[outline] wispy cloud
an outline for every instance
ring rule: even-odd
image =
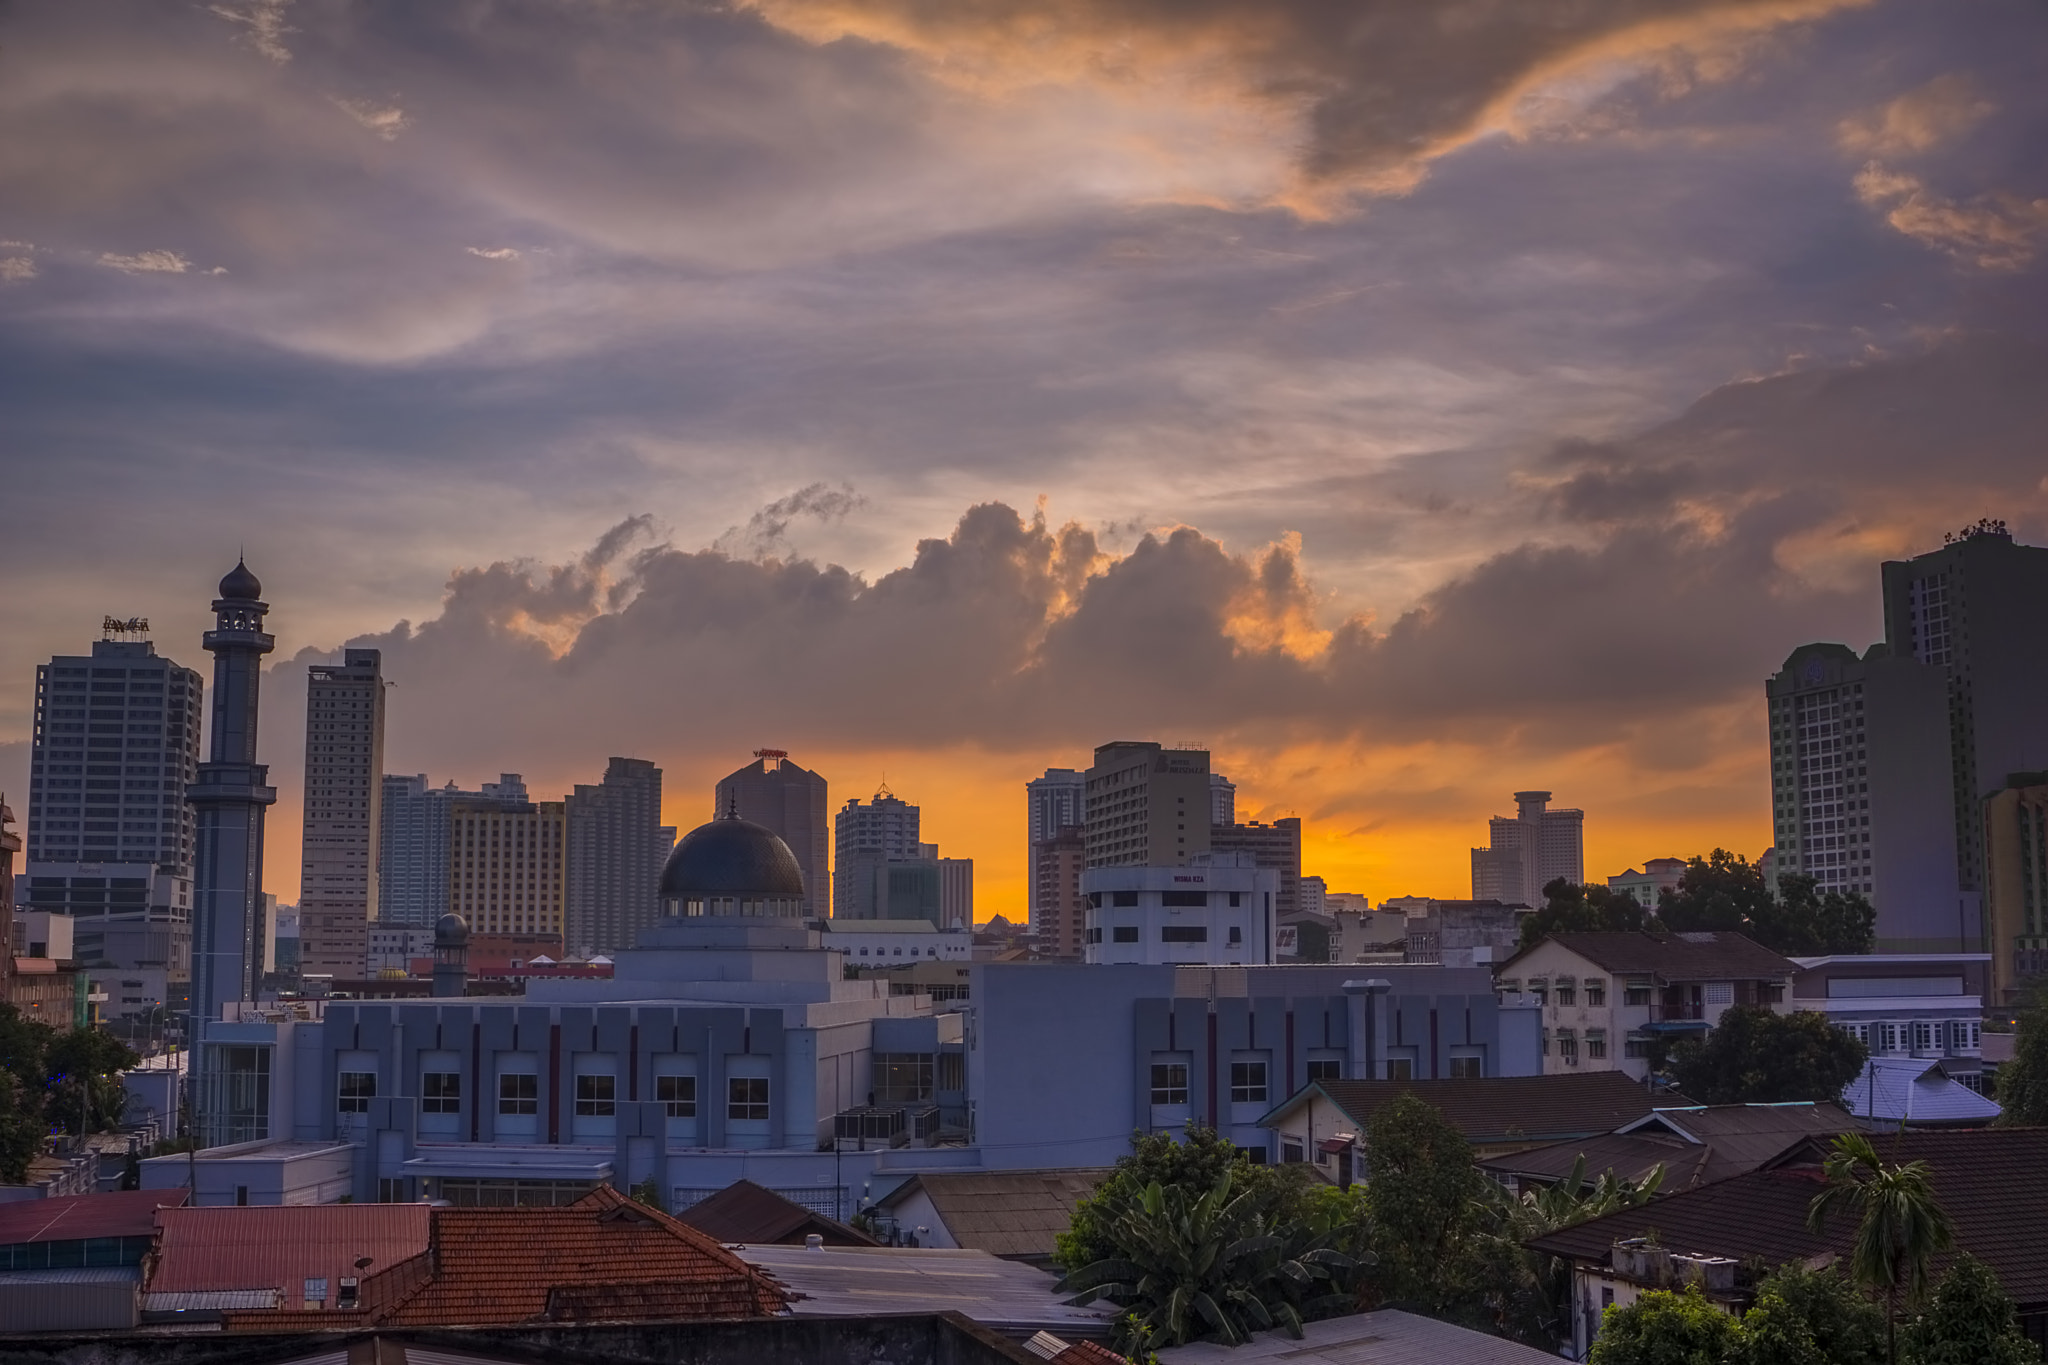
[[[1884,213],[1886,222],[1901,233],[1950,256],[1988,270],[2015,271],[2031,262],[2044,236],[2048,236],[2048,198],[2025,199],[2006,193],[1990,193],[1959,201],[1931,191],[1918,176],[1889,169],[1873,160],[1856,175],[1854,183],[1860,201]]]
[[[335,97],[333,102],[360,125],[385,141],[394,141],[410,124],[410,118],[397,103],[381,104],[370,101]]]
[[[243,36],[252,47],[268,59],[279,64],[289,63],[293,56],[283,40],[293,29],[285,23],[285,14],[292,0],[246,0],[242,4],[214,3],[207,6],[209,12],[224,20],[242,26]]]
[[[192,268],[192,263],[178,252],[165,250],[148,250],[130,255],[103,252],[99,258],[99,264],[128,273],[184,273]]]
[[[1970,130],[1997,108],[1966,72],[1943,75],[1874,110],[1857,115],[1838,124],[1838,139],[1845,149],[1861,156],[1896,156],[1927,151]]]
[[[471,246],[464,249],[470,254],[488,260],[506,262],[520,259],[522,254],[518,249],[510,247],[487,248]]]
[[[0,256],[0,282],[17,282],[36,278],[38,271],[36,264],[32,258],[25,256]]]

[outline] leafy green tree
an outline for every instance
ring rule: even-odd
[[[1209,1189],[1151,1182],[1133,1204],[1120,1209],[1104,1230],[1114,1254],[1066,1275],[1059,1291],[1097,1294],[1130,1309],[1118,1331],[1127,1344],[1176,1346],[1200,1339],[1240,1345],[1255,1331],[1282,1328],[1299,1338],[1303,1321],[1349,1310],[1355,1301],[1350,1279],[1356,1263],[1317,1236],[1272,1218],[1270,1204],[1261,1192],[1238,1189],[1238,1171],[1226,1168]]]
[[[1837,1212],[1854,1211],[1859,1221],[1849,1260],[1850,1274],[1866,1288],[1883,1291],[1886,1297],[1887,1359],[1897,1365],[1896,1329],[1902,1292],[1909,1303],[1917,1301],[1924,1291],[1929,1260],[1954,1242],[1951,1221],[1934,1196],[1926,1162],[1886,1165],[1866,1135],[1854,1132],[1837,1137],[1823,1167],[1826,1184],[1810,1203],[1808,1222],[1811,1231],[1821,1232]]]
[[[1670,1069],[1677,1087],[1689,1098],[1704,1104],[1763,1103],[1838,1100],[1844,1088],[1860,1074],[1868,1054],[1865,1045],[1833,1025],[1819,1012],[1802,1011],[1783,1016],[1764,1006],[1734,1006],[1724,1012],[1718,1024],[1702,1038],[1687,1039],[1670,1050]]]
[[[1490,1181],[1485,1183],[1484,1209],[1489,1224],[1485,1238],[1493,1245],[1495,1270],[1490,1278],[1499,1296],[1498,1331],[1539,1348],[1553,1348],[1570,1333],[1570,1262],[1526,1249],[1530,1240],[1571,1225],[1648,1202],[1661,1186],[1665,1171],[1660,1164],[1638,1181],[1620,1180],[1611,1169],[1589,1183],[1582,1153],[1568,1176],[1555,1184],[1514,1195]]]
[[[1412,1303],[1435,1315],[1465,1319],[1485,1287],[1479,1271],[1477,1236],[1482,1230],[1486,1182],[1476,1166],[1468,1142],[1434,1107],[1407,1093],[1378,1108],[1368,1121],[1365,1134],[1372,1249],[1376,1260],[1375,1284],[1383,1301]]]
[[[1883,1365],[1886,1355],[1885,1314],[1848,1278],[1834,1269],[1813,1270],[1795,1263],[1781,1267],[1759,1283],[1755,1301],[1742,1320],[1742,1342],[1731,1358],[1731,1365]]]
[[[1875,946],[1875,909],[1861,894],[1830,891],[1822,894],[1814,877],[1783,872],[1778,878],[1778,897],[1752,935],[1763,945],[1785,955],[1855,954],[1872,952]]]
[[[1607,1308],[1589,1358],[1591,1365],[1724,1365],[1741,1345],[1742,1327],[1736,1319],[1706,1300],[1695,1287],[1683,1293],[1648,1291],[1632,1304]]]
[[[1758,867],[1737,854],[1717,848],[1707,858],[1693,857],[1676,890],[1661,895],[1657,919],[1672,932],[1737,932],[1776,952],[1791,955],[1870,952],[1874,947],[1875,910],[1860,894],[1820,893],[1814,878],[1790,873],[1780,874],[1775,898]]]
[[[2017,1017],[2012,1058],[1999,1066],[1996,1075],[1996,1098],[2004,1110],[1998,1122],[2005,1126],[2048,1126],[2048,1002],[2037,987]]]
[[[1636,931],[1657,926],[1656,916],[1631,896],[1599,884],[1580,885],[1561,878],[1544,885],[1545,904],[1522,921],[1520,947],[1528,948],[1550,934],[1564,932],[1605,932]]]
[[[1908,1327],[1905,1356],[1910,1365],[2040,1365],[2042,1352],[2020,1332],[2015,1305],[1986,1265],[1966,1253],[1958,1256],[1935,1286],[1926,1313]]]
[[[1760,869],[1738,855],[1717,847],[1707,858],[1692,857],[1675,891],[1667,890],[1659,897],[1658,918],[1672,932],[1739,932],[1755,936],[1755,925],[1770,918],[1773,901]]]
[[[74,1132],[103,1132],[118,1126],[126,1100],[119,1074],[138,1064],[139,1058],[129,1047],[104,1029],[92,1028],[61,1033],[51,1040],[46,1051],[49,1103],[47,1118],[52,1127]]]
[[[1309,1196],[1307,1173],[1298,1166],[1253,1166],[1238,1148],[1209,1127],[1190,1124],[1183,1141],[1168,1133],[1133,1133],[1131,1153],[1121,1158],[1093,1195],[1080,1201],[1068,1231],[1057,1236],[1055,1260],[1069,1272],[1111,1257],[1117,1249],[1109,1230],[1120,1215],[1136,1205],[1150,1184],[1208,1191],[1225,1172],[1234,1173],[1238,1192],[1256,1195],[1270,1216],[1292,1220],[1303,1218]]]

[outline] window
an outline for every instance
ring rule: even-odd
[[[1305,1151],[1303,1144],[1297,1140],[1283,1138],[1282,1145],[1282,1162],[1292,1164],[1303,1163]]]
[[[1606,1030],[1588,1029],[1585,1039],[1585,1049],[1588,1059],[1604,1059],[1607,1055]]]
[[[1590,1008],[1603,1008],[1606,1002],[1606,982],[1602,979],[1587,979],[1584,985],[1586,998],[1585,1003]]]
[[[1098,926],[1091,926],[1086,931],[1086,943],[1097,944],[1102,941],[1102,929]],[[867,950],[862,948],[862,954],[866,954]]]
[[[1624,1006],[1647,1007],[1652,1003],[1653,986],[1646,980],[1631,980],[1624,985]]]
[[[1242,928],[1234,925],[1229,927],[1228,934],[1228,944],[1235,946],[1241,945],[1243,941]]]
[[[942,1092],[960,1092],[965,1090],[965,1076],[964,1053],[956,1051],[943,1051],[937,1056],[936,1088]]]
[[[878,1099],[882,1102],[918,1102],[931,1100],[933,1088],[933,1055],[926,1053],[874,1053],[872,1064],[873,1080]]]
[[[1547,978],[1532,978],[1528,984],[1528,993],[1536,995],[1539,1006],[1547,1006],[1550,984]]]
[[[1161,941],[1168,943],[1203,943],[1207,941],[1207,927],[1199,925],[1167,925],[1161,927]]]
[[[1188,1087],[1188,1066],[1184,1063],[1156,1063],[1151,1066],[1151,1094],[1150,1103],[1154,1105],[1185,1105],[1189,1102]]]
[[[1111,896],[1112,906],[1133,908],[1138,905],[1138,893],[1134,890],[1127,891],[1112,891]]]
[[[697,1091],[695,1076],[663,1076],[656,1078],[656,1100],[664,1106],[667,1118],[694,1118],[696,1114]]]
[[[1578,1061],[1578,1041],[1575,1029],[1560,1029],[1557,1033],[1557,1042],[1560,1059],[1567,1065],[1576,1065]]]
[[[575,1080],[575,1110],[587,1117],[605,1117],[612,1112],[612,1087],[617,1084],[609,1076],[578,1076]]]
[[[1934,1047],[1934,1024],[1930,1021],[1914,1021],[1913,1026],[1913,1045],[1915,1050],[1928,1050]]]
[[[769,1080],[764,1077],[755,1078],[731,1077],[728,1081],[728,1120],[765,1121],[769,1119]]]
[[[1231,1098],[1232,1103],[1265,1103],[1267,1099],[1267,1065],[1264,1061],[1232,1062],[1230,1072]]]
[[[324,1309],[326,1303],[328,1282],[325,1277],[308,1277],[303,1280],[303,1307],[310,1310]]]
[[[1730,1005],[1733,1000],[1733,982],[1709,982],[1704,985],[1703,1000],[1706,1005]]]
[[[1388,1064],[1388,1079],[1393,1080],[1405,1081],[1413,1079],[1413,1060],[1405,1057],[1389,1058]]]
[[[1131,925],[1113,926],[1113,941],[1119,943],[1135,943],[1139,941],[1139,931],[1137,926]]]
[[[459,1073],[441,1072],[427,1072],[422,1074],[422,1112],[432,1114],[454,1114],[460,1112],[461,1077]]]
[[[510,1073],[499,1076],[499,1092],[498,1113],[502,1115],[535,1115],[538,1111],[538,1092],[537,1075],[533,1073]]]
[[[1161,905],[1165,907],[1188,908],[1202,908],[1207,906],[1207,896],[1205,892],[1185,891],[1163,891],[1161,895]]]
[[[1555,1003],[1562,1007],[1574,1007],[1576,1003],[1576,985],[1574,981],[1559,978],[1555,986]]]
[[[1306,1079],[1311,1082],[1332,1081],[1341,1079],[1341,1062],[1335,1059],[1310,1059],[1306,1065]]]
[[[338,1100],[338,1110],[342,1113],[368,1113],[370,1101],[376,1095],[376,1077],[374,1072],[351,1071],[339,1073]]]
[[[1482,1058],[1476,1056],[1453,1056],[1449,1063],[1449,1075],[1451,1079],[1481,1079]]]
[[[1651,1054],[1651,1038],[1646,1032],[1631,1030],[1624,1038],[1624,1057],[1631,1059],[1648,1059]]]

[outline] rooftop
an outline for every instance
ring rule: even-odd
[[[993,1330],[1011,1335],[1048,1330],[1068,1339],[1106,1336],[1119,1311],[1108,1305],[1072,1305],[1054,1291],[1055,1277],[1027,1265],[973,1250],[906,1248],[822,1248],[749,1245],[736,1253],[771,1274],[796,1297],[789,1310],[798,1316],[859,1316],[879,1314],[957,1312]]]
[[[1069,1229],[1078,1200],[1092,1195],[1109,1173],[1105,1167],[1056,1170],[981,1172],[928,1172],[919,1174],[880,1201],[883,1208],[893,1208],[918,1191],[928,1198],[954,1241],[960,1246],[1002,1257],[1047,1258],[1053,1254],[1056,1235]]]
[[[724,1243],[773,1243],[802,1245],[807,1235],[820,1235],[828,1245],[867,1246],[877,1245],[872,1238],[854,1228],[821,1215],[744,1178],[678,1213],[678,1220]]]
[[[145,1288],[150,1294],[275,1290],[281,1303],[300,1304],[307,1279],[327,1280],[326,1296],[335,1297],[342,1277],[365,1278],[425,1251],[429,1243],[430,1207],[425,1203],[167,1208],[158,1213],[156,1259]]]
[[[1555,1364],[1557,1356],[1498,1337],[1398,1310],[1386,1309],[1305,1324],[1300,1341],[1280,1331],[1264,1332],[1235,1348],[1207,1342],[1160,1350],[1157,1358],[1165,1365],[1257,1365],[1261,1362],[1283,1362],[1287,1365],[1539,1365],[1540,1361]]]
[[[1739,933],[1673,933],[1635,932],[1552,933],[1542,942],[1553,942],[1611,973],[1650,976],[1666,981],[1742,980],[1788,978],[1797,970],[1796,964]],[[1503,962],[1497,971],[1506,972],[1542,945],[1540,941]]]
[[[1437,1108],[1468,1141],[1478,1145],[1511,1142],[1537,1143],[1602,1135],[1652,1112],[1654,1099],[1642,1085],[1619,1071],[1521,1077],[1404,1081],[1341,1080],[1312,1082],[1259,1121],[1267,1127],[1313,1092],[1319,1092],[1362,1128],[1380,1107],[1402,1094],[1411,1094]]]
[[[1843,1105],[1858,1117],[1881,1123],[1903,1122],[1919,1126],[1949,1125],[1982,1127],[2001,1116],[2002,1106],[1950,1076],[1939,1061],[1906,1057],[1870,1057],[1858,1077],[1843,1090]]]
[[[1588,1179],[1611,1171],[1620,1179],[1639,1180],[1660,1164],[1665,1173],[1659,1190],[1667,1194],[1754,1170],[1781,1157],[1812,1138],[1831,1136],[1862,1127],[1847,1111],[1834,1104],[1799,1103],[1662,1108],[1613,1132],[1583,1140],[1570,1140],[1481,1161],[1487,1171],[1550,1183],[1567,1177],[1582,1154]]]
[[[184,1204],[188,1192],[182,1189],[120,1192],[37,1199],[0,1204],[0,1246],[96,1238],[152,1236],[155,1228],[158,1209]]]

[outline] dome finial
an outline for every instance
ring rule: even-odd
[[[219,595],[222,600],[259,601],[262,591],[260,581],[254,573],[247,568],[244,557],[238,555],[238,564],[219,583]]]

